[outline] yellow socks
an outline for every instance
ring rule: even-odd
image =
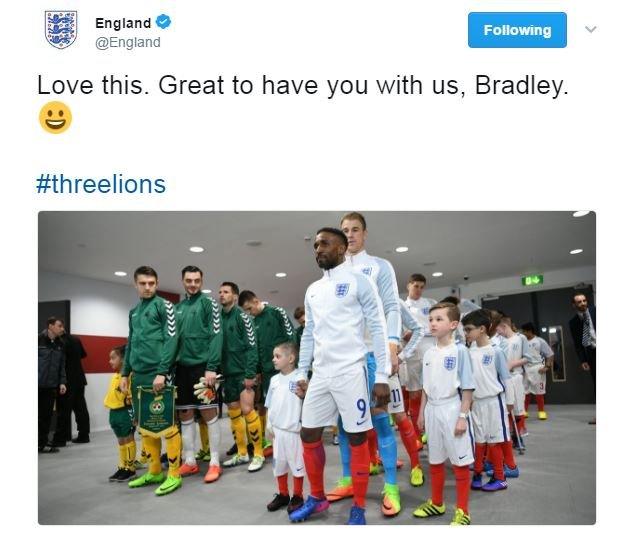
[[[246,423],[249,434],[249,436],[254,447],[254,456],[263,456],[261,423],[260,417],[256,411],[253,410],[245,416]]]
[[[264,447],[267,419],[267,412],[265,412],[265,413],[259,416],[260,417],[261,425],[261,435],[262,437],[261,442]]]
[[[240,456],[247,456],[247,441],[245,420],[242,415],[240,408],[230,409],[227,411],[231,420],[231,430]]]
[[[166,448],[168,461],[169,465],[168,470],[168,476],[179,477],[180,460],[182,445],[181,435],[179,432],[177,427],[174,427],[173,431],[169,432],[165,437],[166,441]]]
[[[119,450],[119,459],[118,468],[123,469],[128,469],[127,460],[126,461],[127,455],[127,450],[125,445],[120,445],[118,446]]]
[[[134,464],[136,457],[136,444],[134,440],[119,446],[120,454],[120,464],[122,460],[124,464],[123,467],[129,471],[135,472],[136,470]]]
[[[147,464],[148,463],[147,452],[146,454],[144,447],[143,440],[141,437],[141,450],[140,457],[139,461],[143,464]]]
[[[161,439],[143,435],[142,438],[142,444],[148,460],[148,472],[152,474],[156,475],[162,472],[160,459],[161,451]]]
[[[210,450],[209,441],[209,436],[207,424],[202,418],[198,422],[201,442],[201,450],[206,452]]]

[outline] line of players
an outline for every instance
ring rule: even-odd
[[[392,315],[408,310],[407,302],[398,306],[398,293],[393,269],[387,261],[367,255],[364,248],[367,231],[365,220],[359,213],[349,213],[341,221],[341,232],[335,229],[321,229],[323,233],[337,235],[345,246],[346,258],[339,263],[325,253],[320,253],[320,248],[327,252],[333,241],[318,235],[315,246],[317,264],[324,270],[324,279],[310,286],[306,296],[307,327],[309,310],[313,297],[320,312],[319,321],[325,325],[319,346],[332,345],[331,341],[354,331],[342,319],[337,326],[328,321],[337,305],[336,300],[322,298],[318,292],[312,295],[314,285],[324,286],[341,269],[367,276],[375,282],[379,305],[383,310],[388,345],[384,350],[379,341],[383,339],[369,329],[365,332],[364,347],[368,350],[363,364],[370,376],[369,391],[373,391],[375,406],[371,411],[373,428],[378,437],[378,444],[385,471],[382,510],[386,516],[394,516],[400,512],[400,497],[395,475],[396,463],[396,451],[393,433],[387,423],[386,409],[399,414],[402,398],[396,372],[399,360],[396,352],[401,328]],[[346,379],[346,389],[354,394],[342,396],[333,380],[342,376],[346,369],[338,370],[335,377],[313,349],[317,344],[305,351],[306,343],[313,344],[312,338],[316,325],[311,327],[308,340],[306,330],[302,339],[300,371],[314,358],[325,371],[318,375],[329,388],[324,388],[320,380],[318,391],[309,389],[302,414],[302,437],[304,449],[304,461],[311,485],[311,494],[303,507],[290,515],[291,521],[301,521],[328,507],[329,502],[349,496],[354,498],[349,524],[364,524],[365,490],[368,484],[361,469],[365,464],[355,457],[355,448],[348,454],[344,451],[346,435],[351,445],[358,446],[365,441],[356,437],[366,411],[366,404],[359,389],[354,395],[355,380]],[[458,504],[452,524],[470,524],[467,503],[469,486],[468,467],[474,460],[467,453],[460,456],[456,453],[464,451],[470,403],[470,359],[460,357],[460,347],[456,351],[454,333],[459,324],[460,314],[456,306],[448,302],[430,307],[429,312],[440,311],[436,323],[449,321],[451,328],[442,334],[434,323],[434,315],[429,316],[429,333],[435,340],[427,352],[423,349],[423,366],[431,364],[430,373],[418,373],[415,360],[407,368],[413,368],[413,378],[420,378],[423,386],[421,400],[424,411],[420,412],[417,420],[422,429],[428,413],[441,415],[439,420],[432,419],[429,448],[432,489],[432,499],[413,512],[416,517],[427,517],[444,513],[444,506],[437,500],[441,498],[444,480],[443,463],[449,457],[454,465],[458,489]],[[514,376],[533,356],[520,344],[521,353],[516,363],[510,350],[507,355],[500,352],[505,361],[497,360],[497,369],[492,369],[495,377],[491,382],[498,398],[497,415],[488,410],[489,420],[496,417],[504,442],[509,476],[517,476],[518,471],[512,456],[512,448],[506,422],[506,403],[500,404],[505,387],[500,380],[511,386],[516,385],[509,375],[510,368]],[[340,438],[341,454],[344,475],[333,492],[325,494],[323,490],[323,448],[320,443],[321,431],[329,422],[328,408],[333,402],[339,414],[339,429],[346,432]],[[497,455],[498,449],[491,447],[491,453],[494,463],[494,476],[488,484],[481,485],[481,471],[476,473],[471,487],[492,491],[506,488],[505,475]],[[480,419],[478,426],[479,449],[483,463],[485,438],[491,443],[493,431],[489,432],[490,424]],[[417,455],[413,455],[405,434],[402,433],[403,442],[412,460],[411,484],[417,485],[416,472],[420,468]],[[480,316],[478,331],[488,336],[491,320],[487,314],[480,311],[471,315]],[[421,292],[412,296],[415,285],[425,282],[416,274],[409,281],[409,301],[421,299]],[[354,283],[339,283],[334,288],[334,296],[343,297],[347,291]],[[355,406],[361,413],[357,422],[343,420],[345,413]],[[443,377],[439,363],[448,371],[460,371],[460,375],[448,381]],[[362,308],[363,315],[356,311],[357,317],[365,320],[366,327],[370,326],[372,309],[367,312]],[[440,351],[442,339],[451,353],[459,355],[443,355]],[[381,365],[373,352],[377,347],[383,349]],[[368,432],[370,453],[377,452],[371,441],[373,432]],[[388,402],[382,400],[381,395],[386,392],[383,385],[388,385]],[[465,334],[476,327],[469,324],[463,324]],[[373,370],[377,385],[383,386],[377,390],[372,387]],[[476,338],[468,336],[468,342],[477,346]],[[486,355],[487,364],[495,363],[491,355]],[[354,348],[353,340],[347,340],[346,348]],[[516,336],[510,331],[503,333],[506,338]],[[514,404],[523,411],[523,394],[522,401]],[[330,349],[331,357],[336,355],[336,347]],[[434,406],[443,406],[447,401],[451,403],[441,410]],[[331,404],[323,408],[329,394]],[[520,397],[519,386],[512,392]],[[510,319],[504,318],[502,324],[510,324]],[[516,344],[512,341],[510,347],[515,352]],[[354,363],[354,355],[350,355],[349,362]],[[348,466],[358,468],[350,473]],[[488,340],[479,342],[488,347]],[[401,421],[399,430],[406,428]],[[414,403],[413,413],[418,409]]]
[[[459,422],[470,409],[470,361],[464,357],[464,348],[456,346],[454,332],[459,325],[460,313],[455,304],[443,303],[441,307],[421,296],[426,280],[418,273],[409,278],[407,301],[399,301],[394,271],[389,262],[365,253],[366,224],[362,214],[351,213],[342,218],[342,230],[328,229],[345,247],[337,259],[326,262],[327,254],[319,251],[338,241],[323,239],[315,242],[316,259],[328,279],[331,271],[338,268],[342,273],[357,274],[356,282],[369,280],[365,306],[374,298],[375,333],[363,332],[362,368],[365,381],[360,383],[367,396],[353,400],[353,412],[370,413],[371,419],[355,419],[353,426],[342,419],[351,409],[331,391],[334,367],[330,361],[359,362],[358,356],[339,356],[332,343],[347,325],[343,322],[332,326],[334,312],[349,294],[350,282],[335,286],[332,298],[313,305],[306,291],[306,327],[301,340],[300,375],[312,365],[314,376],[309,385],[293,381],[293,388],[308,395],[302,414],[304,462],[311,482],[311,494],[305,504],[288,505],[292,521],[302,520],[334,501],[354,495],[350,523],[363,523],[367,482],[359,484],[354,477],[377,469],[380,456],[385,475],[382,511],[387,516],[397,515],[401,509],[396,473],[396,443],[387,412],[393,413],[411,461],[410,484],[422,486],[424,478],[418,455],[422,430],[433,428],[429,445],[433,498],[413,512],[418,518],[445,513],[438,501],[438,483],[445,479],[439,472],[448,456],[456,469],[471,465],[473,456],[451,457],[456,449],[447,431],[437,424],[447,421],[449,405],[440,410],[438,394],[437,367],[431,366],[429,374],[422,372],[423,362],[442,362],[445,370],[461,372],[448,385],[449,391],[459,387],[464,399],[451,404],[452,411],[458,409],[455,437],[471,446],[470,425]],[[146,373],[142,356],[134,353],[146,333],[141,310],[146,302],[157,301],[155,320],[165,321],[180,333],[168,357],[162,359],[151,382],[158,391],[165,383],[168,371],[163,364],[176,361],[176,384],[179,388],[178,410],[181,423],[184,463],[177,467],[180,456],[170,455],[169,439],[167,446],[169,465],[168,478],[163,477],[155,445],[143,444],[150,461],[149,472],[129,483],[131,488],[159,482],[158,494],[170,493],[181,485],[181,477],[199,472],[194,455],[194,408],[199,410],[211,441],[206,482],[216,481],[222,472],[218,452],[220,437],[216,407],[211,401],[219,370],[224,374],[223,391],[238,452],[223,464],[226,468],[249,462],[249,472],[262,468],[266,413],[263,402],[276,367],[271,357],[275,348],[295,336],[284,310],[263,304],[249,291],[239,294],[236,286],[228,282],[221,285],[219,296],[222,312],[215,300],[201,295],[202,271],[188,266],[182,273],[187,296],[170,320],[169,303],[156,296],[157,275],[151,269],[135,273],[135,283],[142,301],[130,314],[130,335],[120,389],[125,392],[130,371],[136,376]],[[318,472],[310,472],[313,451],[319,451],[316,459],[322,459],[315,431],[333,423],[323,416],[324,408],[314,402],[321,397],[329,401],[337,413],[343,477],[327,496],[314,480],[319,480]],[[464,334],[476,354],[488,346],[488,332],[498,330],[509,342],[505,357],[513,371],[522,369],[535,353],[528,352],[523,338],[513,334],[509,318],[500,318],[497,327],[486,314],[478,310],[463,318]],[[472,487],[477,489],[484,455],[482,436],[487,431],[474,412],[476,465]],[[481,488],[490,491],[506,488],[496,448],[488,448],[494,467],[493,480]],[[454,523],[467,524],[470,519],[461,483]],[[512,391],[516,408],[524,405],[512,376],[506,383],[507,396]],[[410,420],[406,412],[397,372],[404,363],[399,373],[407,388]],[[261,373],[262,395],[257,413],[254,387],[257,375]],[[355,325],[365,329],[371,324],[362,306]],[[485,353],[481,359],[495,364],[498,375],[503,376],[499,358]],[[317,318],[327,327],[319,326],[312,309],[325,306],[328,314]],[[517,468],[506,452],[507,477]],[[359,463],[359,444],[368,456],[368,463]],[[450,330],[439,335],[438,323],[449,322]],[[254,454],[251,461],[247,453],[247,437],[252,441]],[[493,345],[504,348],[504,339],[496,334]],[[450,356],[440,351],[441,340],[448,343]],[[329,335],[317,344],[319,328]],[[279,502],[285,502],[284,486],[280,484]],[[457,482],[465,481],[461,468],[456,474]],[[520,339],[518,360],[513,359],[518,346],[514,338]],[[381,358],[377,360],[373,346],[378,346]],[[195,384],[201,396],[195,396],[191,386]],[[371,408],[368,392],[375,394]],[[292,364],[292,350],[285,350]],[[235,301],[253,316],[243,313]],[[489,420],[496,416],[489,407]],[[153,280],[154,293],[147,291]],[[349,344],[342,354],[350,354]],[[476,394],[474,408],[480,405]],[[501,435],[508,434],[504,424]],[[406,327],[402,342],[402,324]]]

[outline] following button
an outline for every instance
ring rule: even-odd
[[[468,16],[468,44],[470,48],[565,48],[567,44],[567,15],[563,12],[471,12]]]

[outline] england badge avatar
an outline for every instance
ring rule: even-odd
[[[77,35],[77,11],[45,11],[45,35],[48,42],[57,49],[65,49],[74,43]]]

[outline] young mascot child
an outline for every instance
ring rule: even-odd
[[[554,359],[554,352],[548,343],[542,338],[537,336],[535,326],[531,323],[526,323],[521,326],[522,332],[527,339],[529,347],[532,351],[532,355],[526,367],[525,384],[525,417],[527,415],[532,395],[536,398],[538,409],[538,418],[541,420],[547,420],[547,414],[545,410],[546,376],[547,371],[552,367]]]
[[[513,328],[513,323],[511,318],[503,315],[497,328],[497,333],[507,340],[508,348],[506,353],[507,363],[511,375],[511,379],[506,383],[505,387],[507,402],[513,406],[512,414],[516,422],[519,433],[522,436],[526,434],[524,411],[525,396],[524,387],[524,367],[528,362],[531,355],[527,340],[525,336],[516,332]]]
[[[509,438],[503,382],[510,378],[505,356],[499,347],[493,347],[490,342],[488,332],[491,323],[490,316],[482,310],[476,310],[464,316],[462,320],[466,341],[470,346],[470,354],[475,387],[471,415],[475,438],[475,461],[471,489],[491,492],[507,489],[507,483],[504,474],[502,445]],[[488,447],[488,456],[493,465],[494,475],[489,482],[483,485],[482,481],[485,453]]]
[[[126,482],[136,475],[135,463],[136,453],[136,444],[134,438],[134,427],[131,401],[126,394],[119,390],[119,386],[125,350],[125,346],[114,347],[109,356],[109,364],[114,372],[104,402],[105,407],[109,408],[109,423],[117,439],[119,447],[119,461],[118,470],[108,479],[112,482]]]
[[[494,310],[482,309],[491,318],[491,323],[488,334],[490,339],[490,344],[495,348],[499,348],[506,358],[508,351],[508,343],[506,338],[498,334],[497,329],[503,316],[501,312]],[[519,477],[519,468],[516,463],[513,451],[513,443],[510,437],[502,445],[504,465],[504,473],[506,478],[515,478]],[[509,421],[509,431],[513,431],[513,424],[511,420],[513,413],[513,404],[508,398],[506,390],[508,379],[505,383],[505,393],[506,405]],[[488,476],[493,476],[493,467],[489,461],[485,461],[485,469]],[[476,345],[473,342],[472,346]]]
[[[469,489],[469,465],[474,461],[468,420],[474,386],[470,356],[465,346],[454,343],[453,334],[459,323],[460,313],[456,305],[442,302],[430,308],[430,330],[436,341],[436,345],[425,352],[423,358],[421,411],[418,424],[421,430],[427,432],[432,497],[414,511],[413,516],[424,518],[444,514],[446,510],[443,498],[445,475],[444,463],[448,457],[451,461],[456,481],[456,510],[451,525],[469,525],[471,521],[468,509]]]
[[[302,443],[300,438],[302,402],[303,393],[296,393],[297,381],[299,372],[296,368],[299,347],[293,342],[283,342],[273,349],[273,362],[275,369],[280,373],[272,376],[264,405],[268,410],[267,428],[273,440],[273,473],[277,480],[278,492],[267,506],[268,511],[275,511],[287,505],[289,515],[304,504],[303,495],[303,480],[305,475]],[[287,479],[289,470],[293,475],[293,495],[290,499]]]

